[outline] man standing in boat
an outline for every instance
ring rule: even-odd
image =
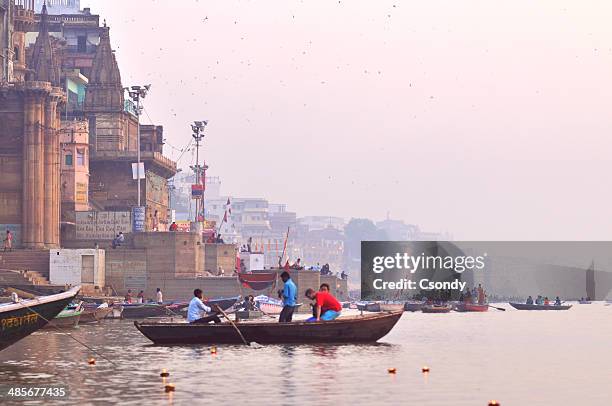
[[[282,295],[283,305],[284,305],[279,317],[279,322],[292,322],[292,317],[296,303],[297,293],[297,289],[288,272],[284,270],[280,276],[284,284]]]
[[[194,289],[194,297],[190,302],[188,309],[187,319],[189,323],[209,323],[212,321],[215,323],[220,323],[221,321],[218,316],[216,312],[211,314],[207,316],[202,317],[202,313],[211,313],[212,309],[204,304],[202,300],[203,296],[202,297],[203,293],[201,289]]]

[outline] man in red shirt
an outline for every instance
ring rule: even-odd
[[[305,296],[312,300],[315,300],[315,316],[308,321],[330,321],[335,319],[340,316],[342,307],[339,301],[328,292],[322,291],[316,292],[312,289],[308,288],[305,293]]]

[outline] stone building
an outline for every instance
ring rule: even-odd
[[[60,112],[65,102],[65,94],[61,86],[59,65],[49,33],[47,12],[44,6],[38,25],[34,19],[33,0],[14,1],[12,41],[13,78],[0,84],[0,162],[0,228],[14,230],[16,244],[28,248],[54,248],[60,245],[60,193],[59,146]],[[26,33],[38,29],[37,38],[26,59]]]

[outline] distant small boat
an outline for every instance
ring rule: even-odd
[[[509,304],[513,307],[518,310],[540,310],[544,311],[551,310],[566,310],[570,309],[573,305],[556,305],[552,304],[546,305],[530,304],[510,302]]]
[[[74,287],[68,291],[57,294],[22,300],[16,303],[6,303],[0,304],[0,351],[29,335],[46,325],[48,320],[52,319],[60,313],[65,307],[78,293],[80,287]]]
[[[84,304],[84,310],[80,317],[79,324],[98,322],[103,319],[107,317],[114,309],[106,303],[98,305],[94,303],[95,304]]]
[[[367,310],[366,309],[366,307],[372,302],[363,301],[359,301],[355,303],[356,308],[361,311]]]
[[[78,326],[81,316],[84,311],[84,309],[79,305],[75,307],[73,306],[71,307],[69,306],[63,310],[43,328],[72,328]]]
[[[489,308],[490,307],[486,304],[481,304],[469,303],[459,302],[454,305],[454,310],[458,312],[487,312]]]
[[[580,304],[591,304],[593,303],[589,300],[581,300],[577,302]]]
[[[406,305],[402,302],[396,302],[390,301],[388,302],[381,302],[379,303],[379,307],[381,312],[392,312],[403,311]]]
[[[367,304],[366,303],[365,309],[366,311],[373,312],[380,312],[381,310],[381,308],[380,303],[376,302],[371,302]]]
[[[423,305],[421,309],[422,313],[448,313],[452,310],[452,306],[450,305],[437,305],[433,304],[435,305]]]
[[[277,299],[272,298],[264,295],[260,295],[254,298],[256,305],[264,314],[277,315],[281,313],[283,306],[282,301]]]
[[[425,303],[426,302],[410,301],[406,301],[404,305],[404,309],[405,311],[414,312],[421,311],[421,309]]]
[[[153,317],[163,317],[172,314],[167,310],[165,305],[161,305],[156,303],[138,303],[132,304],[126,303],[122,303],[123,310],[121,316],[123,318],[130,318],[135,319]]]

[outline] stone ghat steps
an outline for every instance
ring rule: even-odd
[[[4,252],[0,251],[0,269],[19,271],[26,271],[29,279],[32,284],[40,283],[41,284],[48,283],[49,273],[49,250],[14,250],[10,252]]]

